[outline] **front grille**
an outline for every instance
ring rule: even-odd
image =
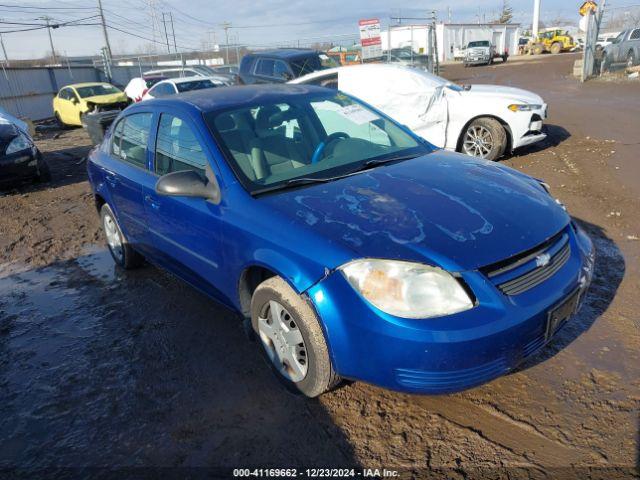
[[[496,265],[486,267],[482,270],[504,294],[512,296],[523,293],[542,283],[554,275],[563,267],[570,257],[571,251],[568,234],[561,232],[533,250]],[[542,263],[545,256],[547,261]]]

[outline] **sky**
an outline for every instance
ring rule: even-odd
[[[392,16],[424,18],[436,9],[439,20],[448,20],[450,8],[452,22],[477,22],[479,18],[488,21],[496,19],[503,0],[436,0],[424,2],[424,10],[416,9],[417,1],[369,0],[236,0],[230,1],[182,0],[102,0],[113,54],[137,54],[155,47],[159,53],[167,53],[162,16],[164,12],[172,45],[169,11],[173,18],[178,50],[202,49],[214,44],[224,44],[226,40],[222,24],[227,21],[232,25],[227,31],[231,42],[249,46],[309,45],[313,42],[346,42],[358,36],[357,21],[362,18],[380,18],[384,27]],[[50,30],[56,52],[70,56],[96,55],[105,44],[102,30],[97,17],[97,0],[0,0],[0,23],[0,30],[9,59],[40,58],[50,52],[47,28],[21,32],[9,32],[13,30],[36,28],[43,23],[42,16],[50,16],[52,23],[72,22],[76,24]],[[578,21],[577,9],[582,2],[569,0],[542,0],[541,20],[547,22],[560,18]],[[530,24],[534,0],[512,0],[508,2],[514,10],[514,22]],[[631,4],[633,0],[618,0]]]

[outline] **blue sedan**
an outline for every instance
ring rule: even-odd
[[[593,274],[594,250],[591,242],[542,182],[499,164],[438,150],[380,112],[345,94],[313,86],[270,85],[214,89],[131,105],[119,116],[102,144],[89,155],[88,172],[110,251],[116,263],[124,268],[136,267],[145,259],[172,272],[241,315],[252,326],[257,342],[278,376],[308,396],[316,396],[337,385],[341,378],[357,379],[397,390],[418,393],[445,393],[469,388],[505,374],[546,344],[578,309]]]

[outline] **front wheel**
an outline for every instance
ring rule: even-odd
[[[272,277],[260,284],[253,294],[251,304],[251,318],[252,326],[274,371],[285,384],[309,397],[315,397],[329,390],[338,384],[340,380],[332,366],[326,341],[318,318],[312,307],[300,296],[280,277]]]
[[[496,119],[485,117],[474,120],[463,133],[461,145],[462,152],[472,156],[483,158],[487,160],[497,160],[506,150],[507,137],[505,129]]]
[[[562,45],[559,43],[554,43],[550,48],[550,52],[555,55],[561,53],[562,49]]]
[[[125,269],[132,269],[141,265],[143,261],[143,257],[137,252],[133,248],[123,234],[114,214],[108,204],[104,204],[100,210],[100,214],[108,248],[116,264]]]

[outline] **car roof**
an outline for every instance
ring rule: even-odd
[[[103,85],[108,85],[112,86],[110,83],[106,82],[86,82],[82,83],[78,83],[66,85],[60,89],[70,87],[75,88],[92,86]]]
[[[181,108],[198,112],[206,113],[235,107],[240,108],[257,103],[275,103],[289,98],[311,93],[335,93],[335,90],[315,86],[305,85],[272,84],[229,86],[228,87],[197,90],[183,93],[173,96],[150,100],[133,105],[126,110],[131,111],[151,107]]]
[[[294,48],[290,49],[276,49],[256,51],[249,55],[258,57],[261,56],[267,56],[280,58],[285,59],[295,58],[318,54],[318,52],[314,50],[308,49],[297,49]]]

